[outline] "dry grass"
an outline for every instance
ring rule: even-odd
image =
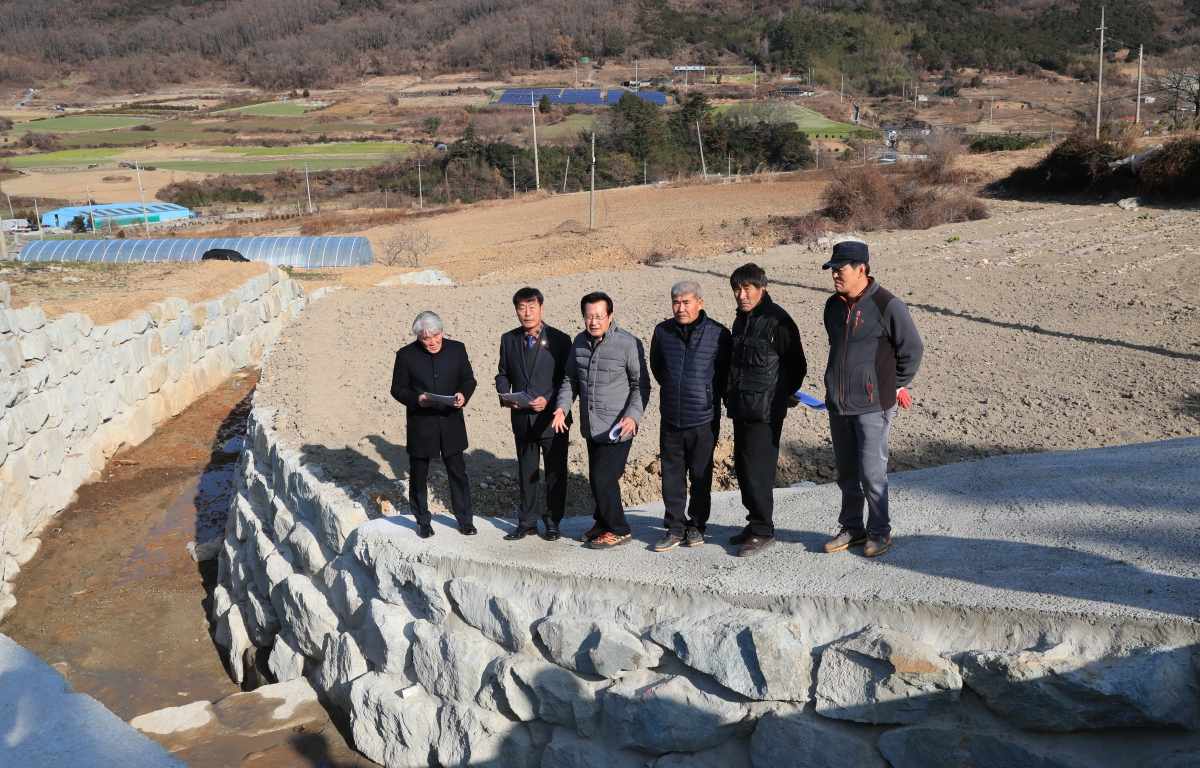
[[[926,229],[943,224],[984,219],[988,216],[987,206],[966,187],[949,184],[930,183],[930,179],[953,175],[948,168],[937,169],[927,168],[918,174],[898,169],[885,169],[875,166],[839,169],[822,195],[822,209],[796,220],[793,236],[798,241],[811,240],[829,232],[892,229]]]
[[[1020,195],[1072,195],[1077,194],[1126,195],[1135,192],[1135,181],[1132,171],[1128,166],[1110,167],[1109,163],[1129,156],[1137,151],[1137,146],[1131,137],[1122,135],[1117,137],[1097,139],[1085,132],[1077,132],[1067,137],[1034,166],[1018,169],[993,185],[993,190],[1000,193],[1014,193]]]
[[[1170,199],[1200,198],[1200,133],[1193,132],[1172,139],[1165,143],[1163,150],[1148,160],[1141,168],[1139,174],[1139,192],[1146,197]]]

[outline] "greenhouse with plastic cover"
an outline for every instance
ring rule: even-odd
[[[249,237],[245,238],[173,239],[35,240],[25,244],[17,258],[23,262],[102,262],[112,263],[178,261],[191,262],[214,258],[251,261],[304,269],[334,267],[366,266],[374,263],[370,243],[363,237]],[[242,258],[238,259],[227,254],[231,251]]]

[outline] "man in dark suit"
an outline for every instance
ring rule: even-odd
[[[547,517],[543,518],[546,539],[552,541],[561,538],[558,526],[564,514],[567,484],[569,432],[556,433],[553,427],[553,409],[547,409],[548,402],[556,397],[563,380],[572,342],[567,334],[545,324],[542,319],[544,298],[539,290],[526,286],[514,293],[513,300],[520,326],[502,335],[496,385],[502,407],[510,408],[512,427],[516,443],[520,493],[519,521],[517,528],[505,536],[505,540],[518,540],[537,532],[537,515],[539,476],[539,452],[544,462],[547,488]],[[527,404],[514,402],[504,396],[511,393],[522,393],[532,399]]]
[[[468,444],[463,409],[477,386],[465,347],[461,342],[444,338],[442,320],[434,312],[424,311],[417,316],[412,329],[417,340],[397,351],[390,394],[407,408],[407,452],[410,458],[409,485],[410,508],[419,526],[419,534],[423,539],[434,535],[427,500],[427,482],[430,459],[441,456],[449,477],[452,505],[460,534],[476,535],[464,454]],[[430,395],[453,397],[451,402],[441,403]]]

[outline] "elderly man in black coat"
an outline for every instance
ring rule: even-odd
[[[419,534],[423,539],[434,535],[427,503],[427,482],[430,460],[441,456],[449,477],[452,505],[460,534],[476,535],[464,454],[468,444],[463,409],[477,386],[465,346],[460,342],[444,338],[442,320],[434,312],[424,311],[417,316],[412,329],[417,340],[397,351],[390,394],[407,408],[407,452],[410,458],[409,485],[410,507],[419,527]]]

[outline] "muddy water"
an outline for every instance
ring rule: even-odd
[[[98,482],[82,486],[75,502],[44,532],[41,552],[24,568],[16,584],[17,607],[0,624],[1,631],[65,673],[76,690],[91,695],[124,720],[155,710],[201,700],[215,701],[240,690],[230,679],[207,617],[217,572],[216,560],[195,564],[185,546],[191,541],[206,541],[221,535],[233,485],[233,469],[245,430],[250,398],[258,377],[256,373],[237,377],[165,424],[144,444],[114,457]],[[350,750],[336,728],[329,727],[314,735],[286,734],[249,743],[216,743],[178,755],[194,766],[363,766],[372,764]]]

